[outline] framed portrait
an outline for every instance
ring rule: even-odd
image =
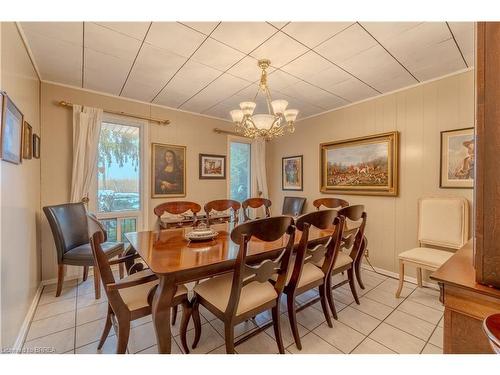
[[[324,143],[320,144],[320,191],[324,193],[394,196],[398,195],[398,167],[399,145],[399,133],[395,131],[386,133],[339,141]]]
[[[24,159],[32,159],[33,142],[32,141],[32,127],[25,121],[24,120],[23,131],[23,140],[22,142],[23,146],[23,150],[22,154]]]
[[[41,141],[40,137],[36,134],[33,134],[33,142],[32,140],[33,146],[33,157],[37,159],[41,158],[40,157],[41,147]]]
[[[282,157],[282,190],[288,190],[303,191],[303,155],[298,156]]]
[[[475,146],[474,131],[474,127],[469,128],[459,129],[441,132],[441,146],[440,169],[440,188],[473,188],[474,176],[474,162],[475,158],[474,153]]]
[[[199,179],[226,179],[226,155],[199,154]]]
[[[161,198],[182,197],[186,196],[186,146],[152,143],[152,198]]]
[[[3,160],[16,164],[20,164],[22,161],[22,148],[23,126],[23,122],[24,118],[21,112],[10,99],[6,93],[2,93],[1,124],[1,156]]]

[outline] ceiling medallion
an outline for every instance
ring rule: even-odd
[[[240,109],[229,111],[233,121],[236,125],[236,131],[248,137],[254,138],[261,137],[269,140],[275,137],[284,135],[285,132],[292,133],[295,131],[294,123],[298,115],[299,111],[295,109],[286,109],[289,103],[285,100],[272,100],[269,88],[267,84],[267,74],[266,70],[271,64],[270,60],[266,59],[258,60],[258,65],[261,70],[261,76],[258,89],[253,101],[240,102]],[[265,97],[268,109],[268,114],[253,114],[256,106],[257,95],[261,92]]]

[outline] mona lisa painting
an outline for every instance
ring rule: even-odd
[[[152,197],[155,198],[182,197],[186,196],[186,146],[171,145],[154,143],[152,145]]]

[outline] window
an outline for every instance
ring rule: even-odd
[[[251,190],[251,145],[241,141],[230,141],[229,150],[230,157],[229,159],[230,165],[229,172],[230,170],[229,185],[230,199],[236,200],[241,202],[251,197]]]
[[[142,226],[143,209],[142,178],[143,161],[142,150],[143,127],[139,124],[128,123],[126,119],[117,118],[105,116],[101,128],[98,151],[98,165],[95,209],[98,217],[108,231],[108,241],[125,241],[124,233],[140,230]]]

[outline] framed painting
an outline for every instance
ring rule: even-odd
[[[1,124],[1,133],[0,137],[1,143],[1,151],[0,153],[3,160],[9,162],[16,164],[20,164],[22,161],[22,148],[23,126],[24,119],[23,115],[11,100],[6,93],[2,93]]]
[[[41,141],[40,136],[36,135],[38,134],[33,134],[33,157],[37,159],[41,158],[40,157],[41,147]]]
[[[226,155],[199,154],[199,179],[226,179]]]
[[[152,180],[151,184],[152,190],[152,198],[163,198],[182,197],[186,196],[186,146],[152,143]]]
[[[469,128],[459,129],[441,132],[441,146],[440,169],[440,188],[473,188],[474,176],[474,150],[475,148],[474,127]]]
[[[22,140],[23,148],[23,158],[26,159],[32,159],[33,148],[32,135],[33,135],[32,131],[32,127],[25,121],[24,120],[23,131],[23,142]]]
[[[397,196],[398,192],[398,167],[399,145],[399,133],[395,131],[386,133],[339,141],[324,143],[320,144],[320,191],[324,193]]]
[[[301,191],[303,190],[303,158],[302,154],[297,156],[283,157],[282,160],[282,190]]]

